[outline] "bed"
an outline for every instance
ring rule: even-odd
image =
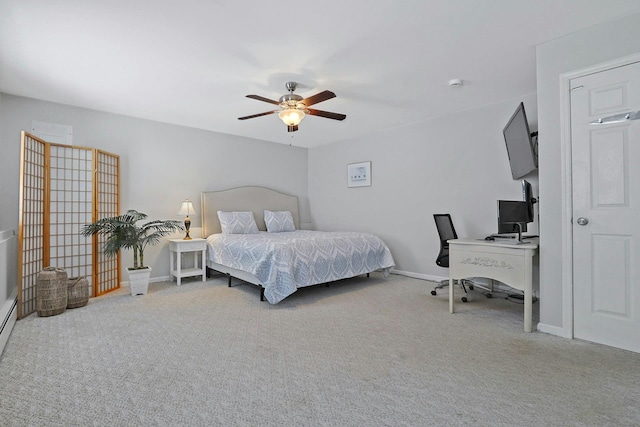
[[[259,286],[261,290],[261,298],[276,304],[300,288],[362,275],[381,270],[386,278],[395,263],[390,251],[381,239],[374,234],[357,232],[329,232],[301,230],[297,197],[262,187],[249,186],[226,190],[202,192],[201,199],[203,237],[207,238],[207,268],[228,275],[230,287],[232,277]],[[228,217],[242,222],[252,215],[255,222],[255,230],[253,224],[240,226],[234,232],[230,232]],[[286,219],[282,224],[274,221],[274,217],[279,220]],[[265,223],[265,211],[269,211],[268,220]],[[223,225],[217,212],[222,211]],[[267,223],[271,232],[267,233]],[[246,232],[249,226],[251,232]]]

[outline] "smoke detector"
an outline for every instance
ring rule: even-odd
[[[453,79],[448,82],[448,83],[450,87],[459,87],[463,85],[463,81],[460,79]]]

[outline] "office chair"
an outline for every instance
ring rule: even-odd
[[[453,224],[450,214],[435,214],[433,215],[440,240],[440,250],[435,262],[439,267],[449,268],[449,247],[448,240],[457,239],[458,237]],[[445,280],[440,282],[431,292],[432,295],[437,295],[437,290],[449,286],[449,280]],[[464,292],[464,296],[460,299],[464,302],[468,301],[466,288],[463,280],[459,280],[459,284]]]
[[[440,251],[436,260],[436,264],[441,267],[449,268],[449,247],[448,240],[457,239],[458,237],[452,222],[450,214],[433,214],[440,240]],[[488,298],[492,298],[493,288],[493,279],[491,282],[490,288],[462,278],[459,283],[465,294],[461,299],[464,302],[468,302],[468,295],[465,284],[467,282],[469,290],[474,290],[474,286],[486,291],[484,295]],[[449,280],[444,280],[439,283],[431,292],[432,295],[437,295],[437,289],[441,289],[449,285]]]

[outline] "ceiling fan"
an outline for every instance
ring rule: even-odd
[[[298,125],[306,114],[342,121],[347,117],[343,114],[307,108],[310,106],[332,98],[336,97],[335,93],[326,90],[310,97],[304,99],[300,96],[293,93],[297,87],[297,82],[287,82],[285,86],[289,93],[280,97],[279,101],[272,100],[258,95],[247,95],[246,97],[270,103],[281,107],[280,109],[238,118],[240,120],[244,120],[277,113],[280,118],[287,126],[288,132],[294,132],[298,130]]]

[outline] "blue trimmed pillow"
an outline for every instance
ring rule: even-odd
[[[276,211],[264,210],[264,218],[266,226],[268,232],[272,233],[296,231],[294,220],[290,211]]]
[[[252,211],[240,212],[232,212],[216,211],[220,222],[222,234],[255,234],[259,233]]]

